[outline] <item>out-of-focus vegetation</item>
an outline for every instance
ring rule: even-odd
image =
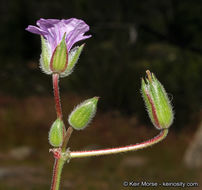
[[[29,33],[24,30],[28,24],[35,25],[36,20],[40,18],[64,18],[77,17],[85,20],[91,27],[90,31],[92,38],[86,41],[86,45],[74,73],[70,77],[61,80],[62,84],[62,92],[71,91],[87,94],[101,96],[101,104],[100,108],[104,110],[121,110],[125,114],[137,113],[140,118],[147,117],[143,107],[143,103],[139,92],[140,86],[140,77],[145,76],[145,70],[149,69],[154,72],[170,94],[175,111],[177,116],[175,120],[176,129],[184,126],[189,122],[196,121],[201,106],[202,92],[201,88],[202,58],[202,19],[201,15],[202,9],[202,1],[198,0],[193,1],[189,0],[179,1],[181,0],[150,0],[144,1],[132,0],[103,1],[67,0],[54,1],[44,0],[16,0],[6,1],[4,0],[0,2],[1,21],[0,40],[0,52],[1,68],[0,72],[1,86],[0,93],[22,97],[33,94],[50,94],[51,88],[50,78],[40,72],[38,66],[38,61],[40,54],[40,37]]]
[[[121,146],[138,142],[151,138],[158,132],[154,129],[148,128],[142,123],[149,122],[140,93],[140,78],[145,76],[145,69],[153,71],[168,92],[173,104],[176,117],[168,137],[162,143],[138,152],[96,158],[75,159],[65,166],[62,178],[62,188],[86,190],[95,189],[123,189],[122,184],[124,180],[132,180],[154,182],[196,182],[200,185],[202,181],[200,170],[186,168],[183,163],[184,152],[187,146],[192,140],[194,128],[185,128],[186,125],[194,126],[200,118],[201,103],[202,97],[201,78],[202,68],[202,0],[147,0],[143,1],[135,0],[104,0],[100,1],[84,0],[0,0],[0,19],[1,23],[0,38],[0,79],[1,83],[0,94],[0,189],[19,190],[48,189],[50,185],[51,171],[53,160],[49,152],[48,131],[55,118],[54,103],[52,93],[51,77],[42,73],[37,65],[40,55],[40,37],[24,30],[30,24],[34,25],[39,18],[66,18],[74,17],[83,19],[90,25],[92,37],[86,41],[86,45],[73,74],[66,78],[60,80],[65,125],[67,122],[67,116],[75,105],[88,98],[95,96],[100,96],[97,114],[91,125],[83,131],[73,133],[70,143],[71,150],[79,150],[94,149]],[[180,134],[176,134],[173,129],[183,129]],[[159,185],[158,189],[163,189]]]
[[[185,190],[199,190],[202,182],[201,169],[190,169],[186,168],[183,161],[184,153],[191,140],[185,129],[178,135],[171,130],[168,136],[164,141],[149,148],[134,152],[99,157],[76,159],[72,159],[69,164],[65,164],[62,176],[62,183],[61,190],[65,189],[72,190],[78,189],[79,190],[118,190],[131,189],[121,185],[125,180],[139,182],[157,182],[162,184],[164,182],[173,182],[198,183],[199,187],[186,187]],[[1,125],[0,132],[1,136],[0,163],[0,189],[5,190],[42,190],[50,188],[51,172],[54,159],[51,153],[47,152],[50,147],[48,140],[48,131],[55,117],[54,104],[52,97],[45,97],[34,96],[27,97],[20,101],[14,98],[4,99],[6,106],[0,108],[0,113]],[[149,128],[139,123],[135,115],[128,117],[116,112],[111,112],[102,113],[98,111],[92,123],[85,130],[79,131],[74,131],[70,140],[69,145],[72,151],[104,148],[127,145],[142,141],[150,138],[154,136],[158,133],[153,127]],[[62,96],[63,102],[66,106],[64,108],[64,115],[67,115],[77,102],[81,101],[86,98],[68,93],[68,95]],[[141,187],[139,188],[147,190],[154,188],[148,187]],[[154,189],[162,190],[162,186],[159,186]],[[182,189],[181,187],[176,187],[175,190]],[[131,187],[132,190],[137,188]],[[170,187],[164,189],[170,189]]]

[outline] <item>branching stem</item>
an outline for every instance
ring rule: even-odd
[[[51,190],[59,190],[60,180],[63,166],[66,160],[67,161],[68,161],[72,158],[78,158],[96,156],[115,154],[123,152],[134,151],[148,147],[149,147],[161,141],[166,137],[168,133],[168,129],[162,129],[159,134],[155,137],[144,142],[132,145],[114,148],[96,150],[86,151],[76,151],[74,152],[66,151],[67,144],[71,135],[74,129],[70,126],[67,130],[67,132],[65,132],[65,127],[64,125],[63,131],[64,139],[61,147],[57,149],[57,154],[54,154],[55,160],[54,166],[53,169],[53,175],[51,187]],[[53,74],[53,86],[54,92],[55,104],[57,116],[58,119],[59,117],[62,121],[62,112],[60,100],[59,87],[59,75],[57,74]]]

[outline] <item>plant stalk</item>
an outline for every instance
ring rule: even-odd
[[[53,84],[54,96],[55,101],[55,105],[57,117],[58,119],[59,117],[62,121],[62,112],[60,100],[59,87],[59,74],[56,73],[52,75]]]
[[[61,174],[63,166],[65,162],[64,158],[63,160],[59,155],[59,157],[55,157],[55,160],[53,170],[52,182],[51,186],[51,190],[59,190]],[[56,73],[52,75],[53,87],[54,94],[55,106],[56,110],[57,118],[60,118],[62,121],[62,111],[60,99],[59,86],[59,74]],[[65,126],[63,126],[63,137],[67,136],[66,135],[65,130]],[[69,139],[71,134],[69,135]],[[69,141],[67,140],[66,140],[67,142]],[[68,132],[67,134],[69,134]]]
[[[157,136],[153,138],[138,144],[121,147],[105,149],[98,150],[86,151],[80,151],[70,152],[70,159],[73,158],[89,157],[94,156],[99,156],[104,155],[115,154],[123,152],[135,151],[141,149],[149,147],[161,141],[166,137],[168,133],[168,129],[163,129]]]
[[[63,142],[61,148],[62,148],[62,152],[65,152],[66,150],[66,148],[70,138],[73,131],[73,128],[70,126],[69,126],[64,137]]]
[[[55,161],[53,169],[53,175],[52,179],[51,190],[59,190],[60,182],[61,174],[63,166],[65,162],[62,158],[57,159],[56,157],[55,160]]]

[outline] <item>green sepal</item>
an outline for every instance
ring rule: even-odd
[[[49,142],[53,147],[57,147],[61,146],[61,145],[63,141],[63,134],[64,124],[61,120],[61,119],[58,118],[52,125],[49,132]]]
[[[41,44],[42,50],[40,60],[40,67],[43,72],[47,74],[51,74],[52,72],[50,68],[51,52],[51,50],[47,41],[42,35],[41,37]]]
[[[67,67],[68,61],[68,52],[65,39],[66,33],[65,33],[63,37],[61,42],[60,43],[55,49],[52,56],[50,66],[51,70],[55,73],[59,73],[59,74],[63,72],[64,72]]]
[[[60,75],[61,77],[65,77],[69,75],[73,72],[75,66],[78,61],[78,60],[83,49],[85,44],[80,45],[82,46],[77,46],[75,47],[71,50],[70,51],[68,57],[68,63],[67,67],[64,72],[63,71]]]
[[[85,128],[90,122],[94,116],[96,112],[97,104],[99,98],[98,97],[94,97],[94,98],[89,99],[85,101],[80,104],[73,110],[69,116],[69,120],[68,118],[69,123],[73,128],[77,130],[81,130]]]

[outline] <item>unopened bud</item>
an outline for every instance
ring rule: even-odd
[[[49,132],[49,142],[53,147],[57,147],[61,146],[61,145],[63,141],[63,134],[64,124],[61,119],[58,118],[52,125]]]
[[[147,74],[146,83],[142,78],[142,83],[141,90],[144,101],[150,118],[154,126],[158,129],[160,129],[169,128],[173,121],[173,112],[172,107],[169,100],[166,92],[164,88],[154,75],[154,74],[147,70],[146,72]]]
[[[98,97],[94,97],[94,98],[89,99],[85,101],[79,105],[74,109],[70,115],[68,120],[70,125],[75,129],[78,130],[84,129],[90,122],[94,116],[96,112],[97,105],[98,99]]]

